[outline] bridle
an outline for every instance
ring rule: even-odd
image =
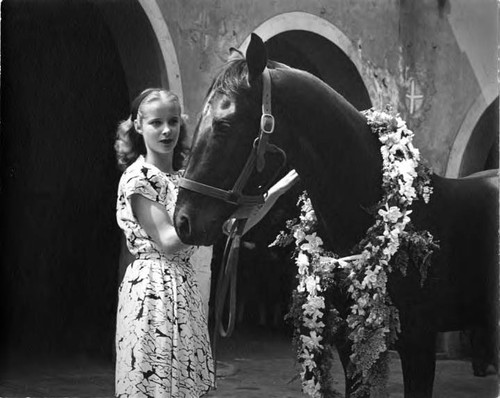
[[[269,143],[269,137],[274,132],[275,124],[275,120],[271,111],[271,79],[269,69],[265,68],[262,74],[263,85],[262,96],[262,113],[260,121],[260,130],[258,136],[254,141],[253,147],[249,156],[243,168],[232,189],[226,190],[185,178],[180,178],[179,187],[180,187],[239,206],[252,206],[264,203],[264,194],[252,195],[246,195],[242,193],[254,169],[261,173],[265,166],[265,152],[277,152],[282,156],[283,160],[282,166],[276,171],[276,175],[262,191],[264,193],[276,177],[286,160],[285,152],[280,148],[275,145]]]
[[[243,168],[232,189],[226,190],[185,178],[180,178],[179,187],[187,189],[240,207],[247,207],[251,208],[264,203],[264,194],[277,177],[286,160],[286,153],[280,148],[268,142],[275,128],[275,120],[272,114],[271,103],[271,77],[268,67],[263,69],[262,78],[263,83],[262,94],[262,113],[260,121],[260,130],[257,137],[254,141],[251,152]],[[215,321],[212,342],[212,350],[214,357],[216,353],[217,331],[224,337],[230,336],[234,330],[236,306],[236,294],[237,264],[241,237],[243,233],[247,218],[237,218],[229,231],[217,284],[215,303]],[[257,195],[244,195],[243,191],[253,171],[263,172],[265,165],[265,152],[274,152],[282,155],[282,163],[261,193]],[[222,324],[222,313],[229,288],[230,296],[228,322],[226,330]]]

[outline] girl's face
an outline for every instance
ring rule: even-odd
[[[180,132],[181,120],[180,107],[176,101],[161,97],[149,102],[142,104],[140,108],[140,117],[135,122],[135,128],[137,132],[143,136],[147,153],[153,152],[159,154],[163,154],[172,153],[178,141]]]

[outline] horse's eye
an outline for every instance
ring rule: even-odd
[[[213,130],[215,135],[225,135],[229,133],[231,129],[231,125],[228,122],[224,121],[214,121],[213,126]]]

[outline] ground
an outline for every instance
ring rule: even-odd
[[[300,383],[289,336],[281,332],[274,332],[264,329],[255,329],[242,332],[236,331],[233,337],[219,340],[218,359],[221,363],[217,389],[207,395],[211,398],[239,397],[244,398],[294,398],[305,397],[300,390]],[[111,363],[80,359],[52,361],[44,364],[14,360],[0,376],[0,397],[76,397],[113,398],[113,367]],[[494,376],[479,378],[473,376],[469,361],[439,359],[437,365],[434,398],[495,398],[498,394],[498,378]],[[394,352],[391,367],[391,374],[389,386],[390,398],[403,398],[402,378],[399,360]],[[336,359],[334,371],[337,376],[339,391],[343,392],[343,378],[339,361]]]

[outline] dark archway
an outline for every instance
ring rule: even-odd
[[[97,7],[111,34],[122,65],[129,92],[130,100],[147,87],[169,87],[167,73],[158,40],[146,15],[138,0],[124,0],[114,1],[88,0]]]
[[[460,176],[464,176],[487,169],[497,169],[499,166],[499,109],[499,98],[497,97],[488,107],[481,116],[475,127],[467,144],[461,164],[460,169]]]
[[[157,42],[142,9],[136,0],[105,2],[78,0],[55,0],[42,2],[33,0],[7,1],[2,2],[1,152],[2,176],[2,263],[0,279],[2,328],[2,352],[25,354],[41,359],[64,355],[83,355],[111,359],[114,338],[120,233],[115,222],[116,189],[120,173],[116,168],[113,147],[115,129],[118,121],[127,117],[129,110],[129,99],[145,87],[165,83],[166,76]]]
[[[270,58],[309,72],[320,78],[341,94],[359,110],[367,109],[372,106],[368,92],[361,77],[354,64],[340,48],[325,38],[315,33],[298,30],[294,30],[281,33],[269,39],[266,44]]]

